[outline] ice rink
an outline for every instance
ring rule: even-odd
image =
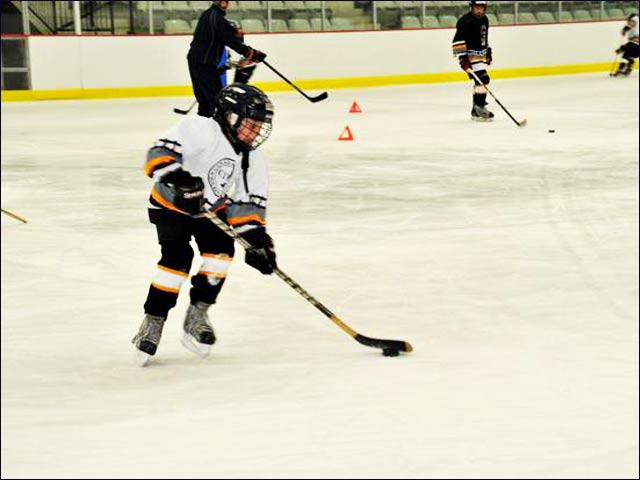
[[[211,316],[218,338],[210,359],[198,359],[179,344],[188,283],[168,320],[157,356],[146,369],[135,365],[131,340],[143,318],[142,306],[159,256],[154,227],[147,222],[146,206],[151,183],[141,170],[147,147],[180,118],[172,107],[187,108],[191,98],[130,99],[2,104],[2,207],[28,219],[24,225],[2,214],[2,383],[2,478],[638,478],[638,171],[639,143],[638,76],[612,80],[607,73],[493,81],[492,90],[517,119],[527,117],[529,126],[518,129],[489,96],[497,121],[484,125],[469,121],[471,86],[461,83],[330,91],[329,100],[313,105],[294,91],[271,94],[277,110],[273,135],[263,148],[270,162],[269,229],[276,243],[280,266],[354,329],[365,335],[411,341],[416,351],[393,359],[357,343],[276,277],[264,277],[244,264],[240,252]],[[347,124],[356,141],[336,141]],[[355,99],[364,113],[347,113]]]

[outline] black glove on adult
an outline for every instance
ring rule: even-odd
[[[252,62],[257,63],[264,61],[267,55],[265,53],[258,50],[253,49],[252,48],[251,53],[248,57]]]
[[[263,227],[258,227],[241,234],[241,237],[247,241],[252,246],[245,251],[245,262],[250,266],[258,270],[265,275],[271,274],[276,267],[277,269],[276,256],[273,242],[271,238]]]
[[[180,169],[169,173],[162,177],[161,182],[169,188],[173,196],[173,204],[179,209],[192,215],[199,213],[203,207],[204,201],[204,184],[201,178],[192,176],[189,172]]]
[[[486,61],[487,65],[491,65],[492,61],[492,51],[491,47],[488,47],[486,57]]]

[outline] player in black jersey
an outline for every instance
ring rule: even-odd
[[[486,16],[487,1],[469,1],[470,11],[461,17],[456,24],[456,31],[452,44],[453,54],[457,57],[461,67],[474,82],[473,104],[471,114],[472,120],[483,121],[492,121],[495,115],[486,108],[487,90],[483,87],[491,81],[486,68],[492,61],[492,51],[488,44],[488,38],[489,22]],[[480,80],[481,84],[468,73],[469,69],[473,71]]]

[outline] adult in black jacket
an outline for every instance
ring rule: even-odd
[[[469,1],[470,11],[459,19],[456,26],[456,32],[452,43],[453,53],[458,59],[461,67],[474,82],[473,104],[471,114],[471,119],[479,121],[492,121],[495,115],[486,109],[486,100],[487,92],[484,86],[490,83],[490,78],[486,68],[492,63],[492,51],[488,44],[488,38],[489,22],[486,16],[487,1]],[[468,73],[471,69],[481,81],[479,83],[474,77]]]
[[[215,1],[210,8],[204,11],[198,21],[187,57],[189,69],[195,96],[198,102],[198,114],[207,117],[212,116],[212,106],[217,94],[224,86],[222,78],[226,70],[226,46],[245,57],[248,61],[256,63],[266,59],[265,54],[243,43],[242,36],[237,34],[237,30],[226,18],[226,11],[229,5],[230,1]]]

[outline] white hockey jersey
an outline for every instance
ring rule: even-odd
[[[155,180],[150,197],[150,208],[165,208],[187,214],[174,205],[171,191],[161,181],[163,176],[178,169],[182,169],[203,180],[205,187],[205,201],[207,210],[217,212],[225,210],[229,224],[241,232],[251,228],[255,225],[266,225],[266,210],[268,183],[266,161],[261,152],[255,150],[248,153],[237,153],[225,136],[217,122],[212,119],[199,116],[188,116],[154,143],[148,152],[144,170],[147,175]]]
[[[625,29],[628,42],[639,43],[639,23],[640,23],[638,15],[631,15],[627,20]]]

